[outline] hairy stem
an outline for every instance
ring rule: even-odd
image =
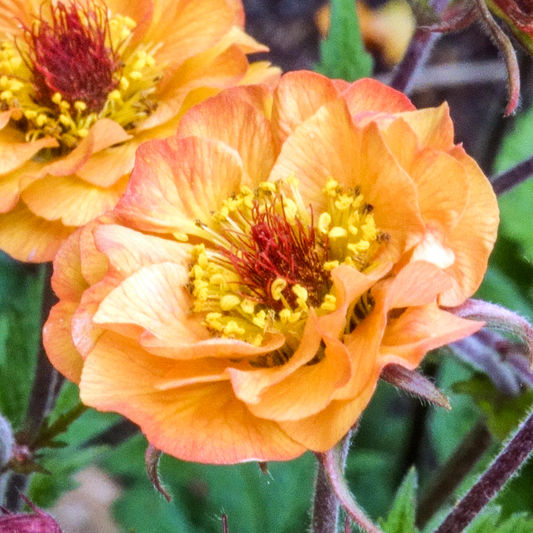
[[[36,439],[43,421],[53,407],[57,398],[60,388],[60,384],[63,380],[51,364],[46,354],[41,337],[37,355],[37,363],[35,375],[25,419],[23,432],[24,438],[24,442],[18,442],[24,444],[31,444]],[[51,287],[51,278],[53,269],[51,262],[42,266],[45,270],[42,305],[41,310],[41,330],[48,317],[51,307],[58,301]]]
[[[498,196],[508,191],[526,180],[533,175],[533,156],[521,162],[514,167],[496,177],[492,180],[492,184],[494,191]]]
[[[424,494],[419,504],[416,515],[417,519],[417,525],[421,530],[429,520],[455,491],[483,455],[488,449],[492,441],[491,435],[485,423],[480,421],[466,436],[450,458],[441,469],[428,491],[424,491]]]
[[[337,529],[339,503],[352,522],[356,524],[359,529],[367,533],[382,533],[380,529],[370,520],[358,505],[349,489],[344,474],[344,470],[347,452],[351,436],[349,433],[341,442],[327,452],[315,454],[324,470],[317,479],[317,495],[315,499],[315,506],[312,518],[312,533],[335,533]],[[318,480],[324,483],[319,492]]]
[[[433,533],[462,533],[477,515],[499,492],[510,478],[524,463],[533,450],[533,410],[504,449],[478,481],[455,507],[440,526]]]
[[[46,355],[41,337],[37,353],[37,360],[34,379],[22,431],[17,434],[17,444],[31,446],[36,440],[43,421],[52,409],[59,393],[63,379],[52,366]],[[10,510],[14,511],[18,510],[21,504],[20,493],[25,490],[29,477],[21,474],[13,474],[7,483],[6,496],[6,507]],[[51,279],[53,268],[50,262],[39,267],[44,269],[43,291],[41,311],[41,331],[51,309],[57,300],[51,286]],[[34,275],[35,265],[28,265],[28,271]]]
[[[434,43],[435,43],[439,36],[426,29],[421,28],[416,30],[413,36],[403,59],[394,72],[390,84],[391,87],[407,94],[409,93],[416,73],[424,64]]]
[[[315,485],[314,503],[311,522],[311,533],[336,533],[339,515],[340,504],[333,488],[323,460],[319,455],[317,475]],[[341,468],[344,469],[345,464],[350,444],[351,436],[350,432],[340,444],[341,448],[340,454]]]

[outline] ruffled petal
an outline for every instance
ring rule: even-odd
[[[9,173],[15,170],[29,160],[43,148],[57,147],[58,143],[54,138],[46,137],[30,142],[26,142],[21,134],[11,128],[5,128],[0,131],[0,175]],[[0,180],[4,179],[3,175]]]
[[[98,187],[81,180],[75,176],[48,176],[35,182],[22,191],[21,198],[31,211],[40,217],[50,221],[60,221],[66,226],[82,226],[105,212],[113,209],[125,191],[128,180],[127,176],[120,180],[114,185],[108,188]]]
[[[69,380],[75,383],[79,383],[83,366],[83,360],[81,356],[74,345],[71,334],[70,320],[77,307],[77,302],[64,300],[55,305],[51,310],[47,321],[43,329],[43,341],[46,352],[50,360],[56,369]]]
[[[60,221],[48,221],[33,214],[23,203],[19,202],[18,206],[6,214],[0,214],[0,248],[17,260],[25,262],[43,262],[52,261],[61,245],[75,228],[64,226]]]
[[[339,92],[332,81],[316,73],[308,71],[296,71],[283,75],[274,93],[274,99],[272,117],[272,127],[277,140],[281,144],[295,131],[298,126],[316,113],[322,106],[339,98]]]
[[[236,399],[229,383],[223,382],[202,383],[161,391],[156,386],[173,368],[174,362],[146,355],[135,343],[109,333],[103,337],[85,362],[80,387],[80,394],[83,402],[100,410],[119,412],[140,426],[149,441],[157,448],[176,457],[186,460],[223,464],[254,460],[289,460],[303,453],[306,449],[286,436],[275,422],[260,419],[252,415],[243,403]]]
[[[319,348],[321,339],[318,331],[316,327],[317,319],[315,312],[311,309],[306,325],[302,334],[302,339],[297,349],[287,362],[283,365],[259,369],[230,369],[229,371],[233,388],[237,397],[249,404],[256,404],[260,402],[261,398],[268,389],[279,384],[283,387],[283,381],[314,358]]]
[[[30,178],[27,183],[28,185],[37,178],[43,177],[49,174],[55,176],[66,176],[74,174],[86,163],[92,155],[113,145],[128,141],[131,137],[117,122],[103,117],[90,128],[87,136],[79,143],[77,147],[66,156],[55,160],[48,164],[42,165],[41,170],[37,175]]]
[[[280,427],[288,435],[308,449],[317,452],[326,452],[341,440],[355,424],[370,401],[380,374],[376,374],[369,379],[367,385],[355,399],[348,401],[332,401],[327,408],[315,415],[298,420],[284,421],[279,422]]]
[[[404,94],[389,87],[371,78],[366,78],[355,81],[342,92],[342,96],[346,101],[351,114],[354,115],[356,120],[359,114],[367,115],[369,113],[399,113],[417,110],[410,101]]]
[[[115,209],[116,214],[130,225],[138,229],[155,232],[174,233],[196,233],[198,229],[195,223],[197,219],[207,224],[211,219],[211,213],[219,209],[221,201],[239,190],[243,175],[242,164],[238,155],[235,151],[220,142],[192,137],[184,138],[173,137],[165,140],[155,140],[140,147],[137,153],[136,167],[132,173],[127,192]]]
[[[67,239],[54,258],[54,271],[51,281],[53,289],[60,300],[64,300],[79,301],[83,293],[89,286],[82,274],[79,240],[79,236],[82,230],[78,229]]]
[[[456,341],[471,335],[483,327],[484,323],[460,318],[446,311],[440,309],[435,302],[424,306],[408,308],[399,318],[390,321],[386,329],[377,363],[382,367],[388,364],[393,363],[412,369],[417,367],[426,353],[431,350]]]
[[[204,137],[221,141],[237,151],[242,159],[244,170],[250,179],[250,184],[256,184],[267,180],[276,156],[270,123],[259,107],[269,94],[266,88],[256,88],[240,87],[225,91],[221,94],[195,107],[182,119],[178,132],[178,136],[195,136]]]
[[[437,108],[428,108],[400,114],[398,116],[403,118],[409,125],[416,134],[419,144],[419,148],[424,148],[429,147],[438,150],[448,151],[453,148],[454,136],[454,130],[447,103],[444,103]]]
[[[470,193],[468,203],[457,226],[448,236],[447,245],[454,250],[455,263],[446,270],[454,279],[454,287],[440,296],[439,303],[445,306],[456,306],[462,303],[475,292],[480,285],[487,267],[488,259],[496,239],[499,220],[499,214],[497,200],[492,187],[474,160],[465,153],[462,147],[458,146],[450,152],[463,166],[469,174]]]
[[[262,393],[259,403],[248,405],[251,412],[257,416],[277,421],[296,420],[316,414],[328,406],[336,390],[346,384],[351,376],[351,366],[349,356],[344,345],[339,341],[328,341],[323,360],[315,363],[311,362],[301,367],[274,386],[268,388]]]
[[[163,42],[164,44],[156,54],[156,61],[163,63],[180,63],[212,46],[224,36],[231,28],[235,21],[235,13],[228,5],[227,0],[158,0],[155,4],[150,28],[144,38],[144,42]]]

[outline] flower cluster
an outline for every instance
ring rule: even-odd
[[[55,257],[53,285],[59,299],[44,329],[45,345],[52,363],[69,379],[79,384],[83,402],[100,410],[119,412],[138,424],[153,446],[182,459],[216,463],[231,463],[248,460],[287,460],[308,450],[327,451],[354,425],[371,397],[383,368],[391,363],[414,370],[427,351],[472,334],[483,324],[457,317],[447,308],[461,305],[480,285],[496,235],[498,209],[490,184],[476,164],[453,139],[453,127],[446,106],[417,111],[405,96],[368,78],[350,84],[307,72],[285,74],[274,92],[265,86],[231,88],[189,110],[180,121],[177,135],[141,145],[127,190],[113,212],[75,231]]]
[[[52,260],[59,247],[75,229],[114,207],[125,189],[133,164],[136,147],[148,139],[165,137],[175,132],[179,119],[188,108],[227,87],[258,82],[275,82],[280,73],[264,61],[249,65],[246,54],[267,50],[243,32],[244,14],[239,0],[63,0],[31,0],[24,2],[0,2],[0,153],[0,248],[19,260],[37,262]]]

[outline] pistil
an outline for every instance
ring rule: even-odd
[[[47,10],[43,9],[30,26],[22,29],[22,37],[0,43],[0,108],[16,110],[12,115],[18,129],[24,132],[28,142],[49,135],[59,140],[61,152],[68,152],[87,136],[89,129],[101,118],[110,118],[129,131],[153,112],[157,104],[150,98],[162,76],[163,65],[157,63],[154,56],[159,46],[142,43],[133,48],[128,45],[136,24],[131,18],[116,14],[111,14],[104,3],[89,2],[83,5],[76,2],[68,5],[50,2]]]
[[[199,221],[198,225],[204,232],[205,244],[196,245],[192,253],[193,263],[190,271],[193,312],[205,313],[205,325],[217,336],[240,339],[260,346],[268,333],[283,333],[287,343],[282,350],[253,362],[255,366],[271,366],[285,363],[293,354],[291,346],[298,345],[311,307],[320,315],[335,311],[337,303],[330,272],[342,263],[362,271],[373,267],[373,258],[380,246],[388,237],[375,227],[371,206],[365,202],[358,189],[346,192],[335,180],[329,180],[324,190],[328,198],[326,211],[321,212],[315,225],[312,207],[306,208],[293,177],[276,183],[264,182],[253,192],[244,186],[237,195],[226,200],[209,224]],[[350,307],[346,327],[349,333],[366,317],[373,307],[372,295],[368,293]]]

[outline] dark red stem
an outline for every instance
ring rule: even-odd
[[[533,411],[521,426],[515,435],[488,469],[460,502],[456,506],[434,533],[462,533],[477,515],[499,492],[510,478],[524,463],[533,450]]]

